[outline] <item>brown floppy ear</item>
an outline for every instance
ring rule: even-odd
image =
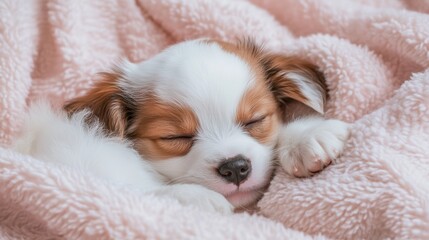
[[[317,70],[317,67],[309,62],[295,57],[289,57],[272,54],[270,55],[263,56],[261,62],[264,69],[266,79],[271,90],[274,94],[278,102],[284,105],[292,100],[294,100],[304,104],[320,114],[324,114],[324,107],[326,99],[326,89],[325,80],[323,74]]]
[[[83,96],[71,100],[65,103],[64,108],[68,113],[70,115],[78,111],[86,109],[92,113],[89,121],[97,119],[103,124],[108,133],[121,137],[125,137],[128,124],[128,122],[133,111],[131,109],[134,105],[130,98],[125,94],[118,84],[121,75],[118,73],[100,73],[99,75],[101,78],[88,93]]]

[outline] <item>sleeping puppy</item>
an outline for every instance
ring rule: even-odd
[[[306,177],[322,170],[341,153],[349,132],[347,123],[336,120],[326,120],[323,116],[326,93],[324,78],[314,65],[300,59],[265,52],[250,42],[242,42],[235,44],[212,40],[193,40],[174,45],[152,58],[137,64],[125,62],[109,73],[103,73],[99,82],[85,95],[68,102],[64,108],[68,115],[63,112],[56,112],[45,106],[36,106],[30,112],[24,133],[15,147],[20,151],[46,161],[55,162],[86,169],[94,174],[119,183],[130,184],[157,195],[174,197],[182,203],[220,212],[230,212],[232,207],[243,207],[255,202],[262,194],[272,176],[273,168],[277,160],[288,174],[298,177]]]

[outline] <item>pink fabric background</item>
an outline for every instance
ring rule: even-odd
[[[104,238],[127,239],[131,238],[220,239],[307,239],[317,238],[360,239],[396,238],[401,239],[429,239],[429,69],[429,2],[417,0],[257,0],[250,1],[208,0],[127,0],[69,1],[63,0],[37,1],[2,0],[0,4],[0,147],[0,205],[0,238],[15,238],[48,239],[52,238],[85,239]],[[65,100],[81,94],[91,86],[95,72],[105,71],[123,56],[135,62],[147,59],[169,45],[188,39],[211,37],[230,40],[249,36],[264,43],[267,49],[286,54],[297,54],[319,65],[326,75],[331,98],[326,115],[353,123],[351,138],[342,157],[320,174],[308,179],[293,179],[278,171],[266,195],[258,204],[261,216],[251,216],[246,213],[226,216],[181,207],[176,201],[144,196],[134,190],[111,185],[80,172],[49,165],[7,149],[19,131],[23,113],[30,102],[41,97],[47,97],[59,106]]]

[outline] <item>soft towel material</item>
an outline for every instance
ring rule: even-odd
[[[429,2],[416,0],[256,0],[249,1],[209,0],[126,0],[68,1],[64,0],[36,1],[2,0],[0,4],[0,147],[0,217],[0,238],[57,239],[126,239],[137,238],[160,239],[320,239],[328,238],[343,239],[429,239],[429,69]],[[172,199],[160,199],[102,181],[85,173],[52,165],[7,150],[19,131],[25,109],[33,100],[44,97],[59,105],[66,100],[81,94],[91,86],[95,73],[106,70],[122,56],[134,61],[146,60],[174,42],[203,37],[212,37],[230,41],[249,36],[273,51],[301,56],[318,65],[326,76],[330,97],[327,107],[327,116],[352,123],[352,135],[342,156],[332,165],[316,176],[306,179],[291,178],[278,169],[268,191],[258,204],[259,216],[244,213],[226,216],[181,206]]]

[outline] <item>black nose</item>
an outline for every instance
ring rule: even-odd
[[[223,178],[229,182],[233,183],[239,187],[240,183],[246,180],[251,172],[251,164],[249,160],[248,160],[244,157],[240,155],[237,156],[229,159],[228,159],[224,162],[218,167],[218,172]]]

